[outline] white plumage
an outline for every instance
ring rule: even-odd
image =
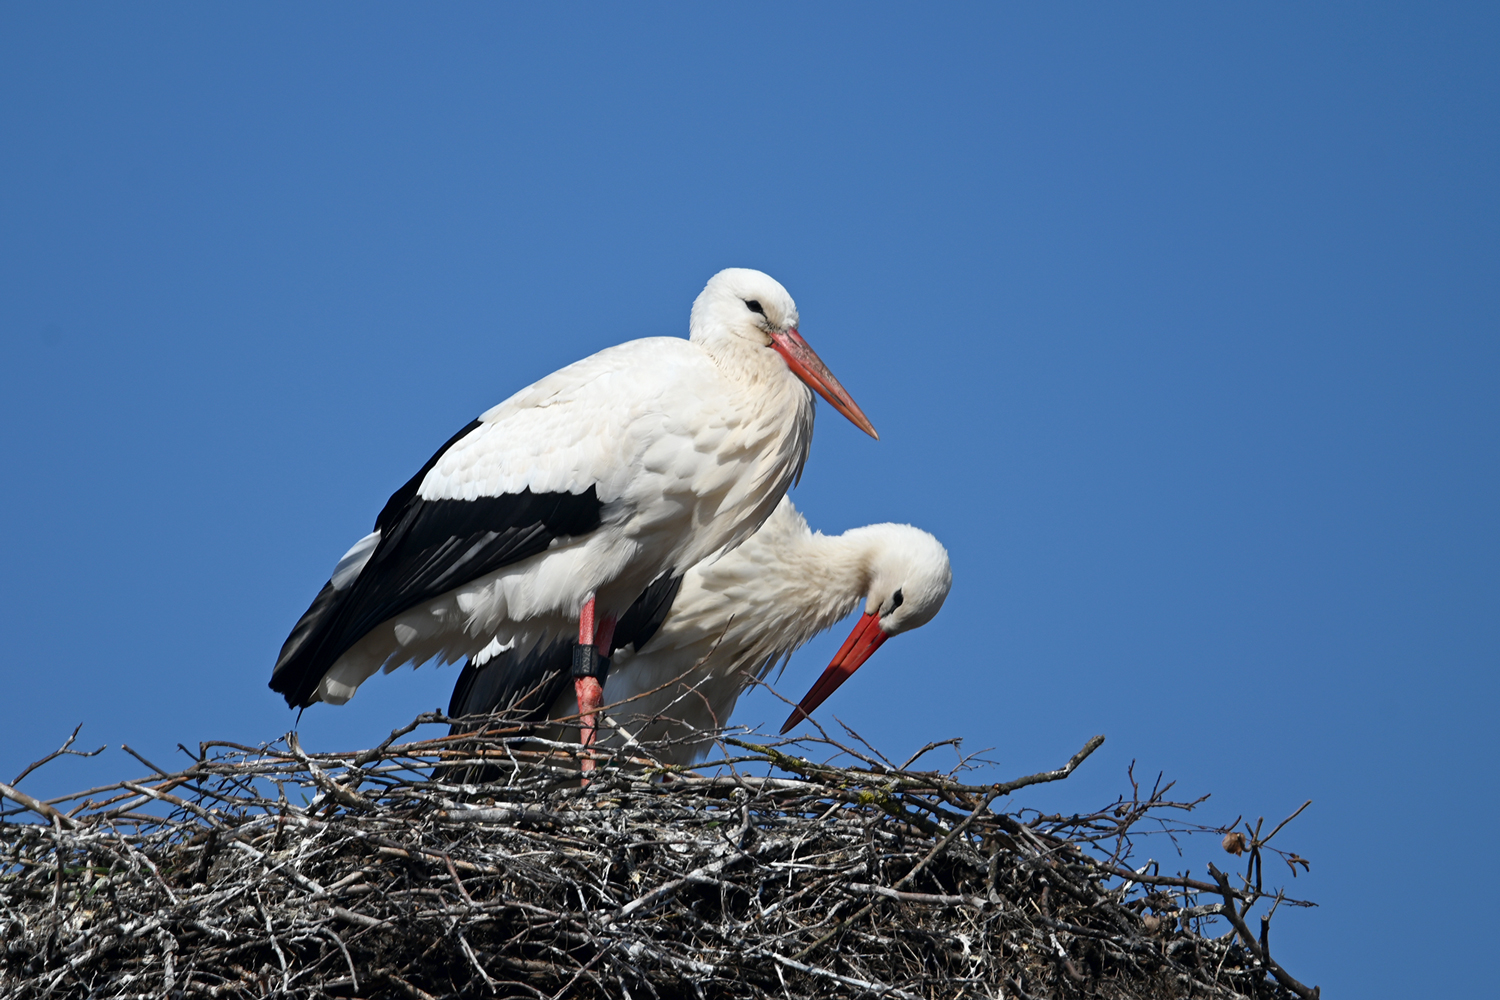
[[[697,561],[752,532],[801,470],[812,434],[811,394],[794,376],[766,378],[764,394],[751,396],[724,376],[705,351],[687,340],[654,337],[611,348],[563,369],[482,415],[480,427],[446,452],[424,480],[417,495],[425,500],[472,500],[521,492],[579,494],[593,484],[601,504],[601,529],[580,537],[554,540],[546,552],[476,578],[389,621],[395,644],[382,628],[369,633],[337,662],[324,681],[324,701],[349,691],[377,670],[430,659],[452,662],[495,640],[525,648],[576,628],[578,607],[594,592],[602,613],[621,613],[658,574]],[[766,367],[785,364],[767,350]]]
[[[946,550],[931,534],[904,524],[875,524],[831,536],[812,531],[789,499],[783,498],[764,526],[733,551],[690,568],[660,628],[639,649],[616,652],[603,692],[612,717],[642,740],[680,740],[665,762],[688,763],[705,755],[711,743],[697,736],[725,726],[741,694],[797,649],[862,604],[864,613],[855,629],[880,633],[839,667],[851,673],[884,638],[922,626],[938,612],[950,589],[951,573]],[[500,708],[483,683],[470,683],[468,697],[457,696],[450,714],[475,714]],[[565,690],[551,706],[551,718],[567,718],[579,712],[573,693]],[[533,676],[563,667],[560,648],[547,664],[532,664]],[[506,653],[489,668],[501,667],[505,658],[525,659],[521,653]],[[559,730],[550,735],[569,740],[572,734]],[[600,737],[619,744],[618,734]]]
[[[651,338],[614,346],[557,371],[489,410],[445,446],[388,504],[372,533],[353,546],[284,646],[270,683],[294,705],[346,701],[373,672],[430,659],[451,662],[505,646],[522,649],[570,635],[586,602],[595,601],[601,621],[622,613],[650,582],[737,545],[761,524],[803,468],[814,427],[811,385],[871,435],[869,422],[798,335],[796,306],[783,287],[761,272],[731,268],[713,277],[693,305],[689,339]]]

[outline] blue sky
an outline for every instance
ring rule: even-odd
[[[6,471],[0,625],[7,637],[0,781],[84,723],[82,739],[171,758],[177,741],[274,739],[294,718],[264,685],[278,645],[342,552],[436,446],[480,411],[561,364],[634,336],[684,333],[691,298],[724,265],[766,269],[798,298],[804,332],[883,433],[875,444],[825,408],[798,503],[824,531],[891,519],[927,527],[951,549],[956,588],[936,622],[890,644],[824,708],[894,755],[954,735],[1020,774],[1058,765],[1096,731],[1110,740],[1078,776],[1012,802],[1072,811],[1121,792],[1130,761],[1210,799],[1205,822],[1310,809],[1277,839],[1313,861],[1291,887],[1323,906],[1278,915],[1278,957],[1303,980],[1345,996],[1474,995],[1493,985],[1477,963],[1429,958],[1479,953],[1498,929],[1492,913],[1433,920],[1431,903],[1474,896],[1473,842],[1497,817],[1493,740],[1500,642],[1497,284],[1497,19],[1490,5],[953,6],[785,5],[500,7],[9,5],[0,10],[0,440]],[[348,707],[315,706],[301,721],[304,742],[328,750],[364,743],[446,699],[457,671],[425,668],[372,681]],[[62,791],[139,766],[113,749],[105,760],[61,763],[26,780],[33,793]],[[794,660],[783,686],[798,697],[843,638],[842,627]],[[740,721],[779,723],[785,709],[762,694],[744,701]],[[1169,868],[1223,861],[1205,845],[1179,860],[1166,845],[1147,848]]]

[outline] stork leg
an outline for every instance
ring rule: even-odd
[[[608,669],[608,659],[616,621],[615,616],[607,615],[596,622],[595,599],[592,594],[581,609],[578,640],[574,653],[572,673],[580,716],[580,743],[586,748],[592,746],[597,737],[597,721],[595,717],[603,701],[603,685]],[[595,762],[586,755],[581,764],[582,771],[592,770]]]

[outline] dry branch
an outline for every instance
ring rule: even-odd
[[[19,998],[54,996],[770,997],[1281,997],[1314,995],[1269,956],[1267,913],[1256,941],[1243,920],[1254,904],[1306,905],[1261,891],[1258,871],[1238,890],[1215,869],[1213,884],[1132,861],[1139,837],[1230,833],[1185,821],[1196,802],[1173,802],[1161,784],[1097,811],[1068,816],[996,811],[996,800],[1035,783],[1066,779],[1103,740],[1096,736],[1062,768],[1007,782],[973,783],[964,772],[909,771],[827,738],[795,742],[742,735],[721,737],[722,759],[696,772],[656,765],[651,743],[603,754],[587,788],[578,783],[579,746],[529,738],[503,717],[462,735],[397,743],[421,723],[449,721],[429,714],[361,753],[306,753],[293,736],[260,749],[205,743],[193,766],[171,775],[138,757],[155,774],[44,802],[6,784],[0,794],[45,822],[26,821],[13,809],[0,828],[0,996]],[[487,774],[485,785],[433,780],[438,775]]]

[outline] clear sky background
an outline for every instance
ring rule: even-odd
[[[825,408],[798,503],[820,529],[905,520],[933,531],[952,551],[955,589],[938,620],[891,643],[824,707],[894,755],[950,735],[991,752],[1007,776],[1057,766],[1096,731],[1110,740],[1073,780],[1011,801],[1051,809],[1094,808],[1125,788],[1126,765],[1175,778],[1184,796],[1212,792],[1204,822],[1311,809],[1277,839],[1313,863],[1289,888],[1323,906],[1278,914],[1274,952],[1303,980],[1345,997],[1467,996],[1494,989],[1481,962],[1498,929],[1479,858],[1496,823],[1500,405],[1496,6],[1359,4],[901,7],[874,5],[489,6],[271,5],[6,5],[0,12],[0,509],[3,525],[0,781],[84,723],[81,743],[131,744],[157,762],[202,739],[273,740],[295,717],[265,686],[278,645],[346,547],[367,531],[382,503],[457,427],[535,378],[602,347],[642,335],[685,334],[689,303],[711,273],[730,265],[766,269],[797,297],[805,333],[882,431],[875,444]],[[345,708],[313,707],[300,726],[311,747],[361,746],[449,696],[452,667],[375,679]],[[141,770],[115,749],[26,779],[39,795]],[[844,635],[843,626],[795,659],[782,686],[799,697]],[[1149,856],[1199,873],[1223,852],[1158,844]],[[739,721],[778,724],[785,709],[762,694],[745,700]]]

